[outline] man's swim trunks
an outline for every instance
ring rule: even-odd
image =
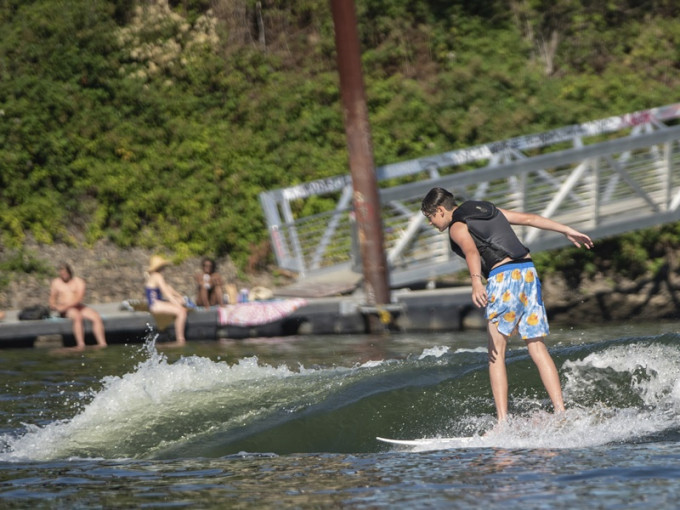
[[[85,308],[87,306],[81,303],[79,303],[77,304],[72,306],[68,309],[63,312],[60,312],[60,317],[63,318],[67,318],[67,313],[71,308],[75,309],[79,311]]]
[[[532,260],[508,263],[491,270],[487,282],[488,303],[486,307],[486,317],[488,321],[497,324],[499,332],[509,337],[516,329],[522,339],[528,339],[546,336],[550,333],[545,308],[542,301],[541,284]]]

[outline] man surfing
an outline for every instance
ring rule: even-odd
[[[519,241],[511,225],[530,226],[563,234],[576,246],[590,249],[594,246],[590,237],[570,227],[533,213],[510,211],[498,208],[490,202],[478,201],[466,201],[458,205],[452,193],[439,187],[430,190],[422,201],[421,210],[431,224],[441,232],[448,231],[451,249],[466,260],[472,284],[472,301],[478,307],[484,307],[487,321],[489,370],[491,386],[499,423],[507,420],[508,406],[508,383],[505,362],[505,353],[509,337],[517,332],[525,342],[531,358],[537,366],[543,384],[552,402],[555,413],[565,410],[558,372],[543,340],[550,332],[541,293],[541,285],[528,248]]]

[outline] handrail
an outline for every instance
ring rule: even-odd
[[[452,257],[445,238],[427,225],[420,211],[420,200],[431,187],[438,186],[453,190],[461,199],[489,200],[504,208],[526,210],[572,224],[597,238],[678,219],[680,203],[680,127],[663,124],[680,118],[679,103],[646,111],[563,128],[538,135],[531,135],[376,168],[381,180],[408,176],[416,181],[380,189],[380,203],[391,282],[397,286],[450,273],[461,267]],[[354,224],[351,208],[351,178],[347,175],[318,180],[288,188],[264,192],[260,196],[279,266],[298,272],[301,278],[353,264],[357,272],[361,272],[356,244],[353,240]],[[316,195],[336,195],[337,203],[333,211],[295,218],[290,203]],[[534,229],[517,232],[533,251],[555,248],[563,243],[562,237]],[[453,173],[461,164],[486,161],[487,165],[481,168]],[[572,147],[556,151],[555,145],[571,139]],[[521,153],[541,146],[544,152],[534,155]],[[601,141],[603,135],[617,138]]]

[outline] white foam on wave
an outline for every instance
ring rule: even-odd
[[[600,352],[592,353],[582,359],[566,361],[563,366],[564,394],[568,409],[565,413],[555,414],[537,410],[526,415],[512,416],[503,424],[471,438],[457,447],[489,447],[515,449],[536,448],[559,449],[589,448],[613,443],[635,441],[677,428],[680,411],[680,382],[678,375],[680,352],[674,345],[635,343],[611,347]],[[434,439],[426,445],[413,447],[417,451],[451,448],[451,443],[442,438]],[[488,428],[488,421],[478,417],[477,430]],[[472,417],[467,419],[468,427],[476,428]],[[604,396],[604,401],[593,399],[593,395]],[[619,405],[620,401],[635,402],[630,405]]]
[[[204,433],[212,427],[244,426],[263,415],[284,410],[292,411],[318,402],[339,386],[350,380],[357,370],[345,368],[310,369],[300,366],[294,371],[285,365],[273,366],[259,363],[258,357],[244,358],[233,364],[196,356],[184,357],[171,364],[164,355],[151,348],[147,359],[141,362],[135,370],[122,376],[107,376],[102,381],[102,387],[74,418],[57,421],[42,427],[27,424],[19,437],[3,436],[0,440],[5,446],[0,457],[4,461],[43,460],[73,457],[130,458],[176,441],[183,441],[195,434]]]
[[[628,391],[640,397],[646,406],[678,413],[680,402],[680,381],[678,377],[678,368],[680,364],[680,351],[671,345],[634,343],[629,345],[612,347],[602,352],[592,353],[582,360],[568,361],[563,364],[568,376],[565,386],[565,394],[577,394],[588,391],[589,387],[595,384],[599,374],[610,371],[628,376],[630,380],[629,388],[619,388],[619,391]]]
[[[242,428],[275,413],[292,413],[319,403],[344,386],[386,370],[399,371],[403,364],[397,360],[370,362],[354,367],[312,368],[265,365],[255,357],[241,359],[233,364],[196,356],[186,357],[172,363],[150,346],[148,357],[128,374],[103,378],[101,390],[89,396],[81,411],[72,418],[51,423],[42,427],[28,424],[18,437],[6,435],[0,439],[4,446],[1,461],[46,460],[75,457],[96,458],[122,458],[148,455],[152,451],[218,429]],[[511,417],[504,426],[471,439],[465,447],[532,448],[585,448],[616,442],[636,440],[677,427],[680,410],[680,384],[677,374],[680,363],[680,350],[674,345],[641,342],[609,347],[580,359],[566,361],[561,368],[568,411],[558,416],[541,411]],[[465,430],[482,433],[490,428],[491,416],[467,416]],[[433,347],[422,351],[418,359],[439,359],[448,353],[449,347]],[[427,449],[443,447],[435,443]]]
[[[460,348],[456,349],[455,353],[482,353],[487,354],[488,350],[486,346],[478,346],[480,347],[470,348]]]
[[[562,367],[565,382],[563,388],[568,410],[562,415],[544,414],[538,421],[532,416],[514,419],[508,432],[508,446],[519,447],[578,448],[598,446],[612,443],[638,440],[677,427],[680,404],[680,383],[677,377],[680,360],[680,351],[674,346],[657,343],[637,343],[615,346],[588,355],[582,359],[566,361]]]
[[[435,346],[430,348],[424,349],[418,358],[420,360],[430,357],[440,358],[450,351],[449,346]]]

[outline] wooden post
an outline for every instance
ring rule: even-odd
[[[378,305],[390,303],[390,291],[378,190],[373,158],[372,145],[360,58],[360,50],[354,0],[331,0],[334,25],[338,68],[351,175],[353,184],[353,201],[363,268],[364,282],[367,304]],[[384,328],[384,315],[371,314],[369,328],[372,332]]]

